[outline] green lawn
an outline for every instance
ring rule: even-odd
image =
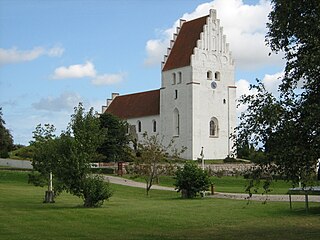
[[[264,204],[260,202],[249,202],[240,200],[206,199],[183,200],[179,198],[179,194],[172,192],[151,190],[151,195],[146,197],[144,189],[133,188],[122,186],[112,185],[115,192],[113,197],[100,208],[94,209],[81,208],[82,200],[68,194],[64,194],[57,198],[55,204],[42,204],[44,189],[34,187],[27,184],[27,173],[0,170],[0,239],[149,239],[296,239],[320,239],[320,203],[311,203],[309,215],[304,212],[304,203],[294,203],[294,209],[290,211],[288,202],[277,203],[271,202]]]
[[[245,188],[248,183],[248,180],[243,178],[242,176],[236,177],[229,176],[219,177],[215,177],[215,176],[210,178],[215,186],[215,191],[219,192],[236,193],[243,193],[245,192]],[[288,190],[288,188],[292,187],[291,184],[282,180],[277,180],[279,181],[274,181],[271,186],[271,190],[270,194],[286,194]],[[174,186],[175,179],[171,176],[161,176],[159,179],[159,185],[171,187],[175,187]],[[146,181],[142,178],[138,177],[132,178],[128,175],[126,175],[123,177],[130,179],[141,182],[145,182]],[[260,189],[261,191],[259,192],[262,192],[262,188]]]

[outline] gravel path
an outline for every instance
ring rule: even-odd
[[[145,183],[138,182],[131,180],[119,177],[111,176],[105,176],[104,174],[104,178],[112,183],[122,185],[141,188],[145,188],[146,187]],[[269,195],[253,194],[253,195],[250,200],[261,201],[285,201],[289,202],[289,195]],[[214,198],[235,199],[240,200],[244,200],[248,199],[248,194],[234,193],[225,193],[217,192],[213,195],[209,195],[206,197]],[[295,202],[304,202],[305,200],[305,196],[303,195],[292,195],[292,201]],[[153,185],[152,188],[153,189],[171,191],[175,191],[175,189],[170,187],[166,187],[157,185]],[[309,202],[320,202],[320,196],[308,196],[309,200]]]
[[[111,183],[128,186],[142,188],[146,188],[146,184],[141,182],[138,182],[131,180],[119,177],[111,176],[107,175],[109,176],[104,176],[105,179],[110,181],[110,183]],[[151,189],[164,190],[171,191],[175,191],[174,188],[161,186],[157,185],[153,185],[151,188]]]

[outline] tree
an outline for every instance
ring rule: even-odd
[[[98,148],[98,152],[104,156],[104,161],[109,162],[113,161],[116,162],[124,160],[131,157],[129,153],[130,151],[128,144],[129,142],[129,136],[127,133],[128,126],[127,122],[122,120],[115,116],[109,113],[105,113],[100,116],[100,125],[103,131],[104,136],[105,134],[104,140],[100,147]]]
[[[56,137],[54,133],[56,129],[53,125],[47,124],[46,123],[43,127],[40,123],[36,128],[33,134],[34,141],[31,141],[30,144],[34,149],[33,160],[32,159],[33,171],[29,175],[29,183],[33,183],[34,185],[42,187],[46,185],[48,186],[48,190],[46,191],[45,198],[44,202],[49,203],[54,202],[54,193],[52,189],[52,173],[57,171],[56,157],[57,147],[57,141]],[[60,182],[55,181],[54,186],[55,189],[64,189],[59,186]],[[56,190],[57,195],[60,191]]]
[[[95,176],[91,176],[90,171],[90,163],[94,159],[97,149],[103,140],[103,136],[101,132],[99,119],[96,118],[92,108],[87,113],[81,103],[76,108],[66,131],[62,133],[59,137],[55,137],[52,133],[54,129],[52,125],[46,125],[46,129],[38,126],[34,134],[34,144],[36,149],[33,161],[34,170],[36,170],[40,176],[47,176],[48,172],[52,172],[54,177],[54,189],[56,194],[64,190],[84,199],[84,207],[94,207],[101,206],[104,200],[109,198],[112,194],[108,183],[104,182],[101,178]],[[36,177],[30,178],[35,183],[42,183],[35,181]]]
[[[241,102],[248,105],[248,110],[242,114],[240,118],[241,122],[238,128],[238,144],[249,142],[257,146],[261,145],[265,153],[265,159],[261,161],[257,170],[260,174],[254,175],[259,179],[261,175],[268,176],[267,180],[271,180],[275,174],[291,181],[295,185],[301,182],[303,187],[311,184],[314,179],[316,161],[320,156],[320,103],[319,99],[320,93],[320,41],[320,2],[316,0],[272,0],[273,9],[269,15],[268,32],[265,40],[273,52],[284,51],[286,60],[285,73],[279,88],[280,97],[276,98],[266,91],[261,81],[251,87],[257,90],[257,94],[242,97]]]
[[[209,187],[211,182],[209,176],[208,172],[203,170],[198,167],[196,163],[192,162],[186,162],[183,168],[179,167],[178,168],[176,172],[175,181],[176,190],[179,192],[182,192],[182,197],[187,198],[193,198],[197,196],[200,192],[208,190]]]
[[[136,158],[134,168],[134,172],[139,176],[144,177],[146,184],[146,190],[147,196],[155,180],[163,173],[167,171],[166,170],[172,168],[169,160],[173,159],[177,159],[181,153],[185,151],[185,146],[179,151],[173,146],[174,142],[172,139],[167,146],[163,145],[161,138],[160,140],[158,134],[149,136],[145,132],[143,135],[143,139],[138,145],[140,156]]]
[[[10,156],[9,155],[8,152],[12,150],[14,145],[13,144],[13,138],[9,130],[5,128],[5,122],[2,116],[3,116],[2,112],[2,108],[0,106],[0,157],[6,158]]]

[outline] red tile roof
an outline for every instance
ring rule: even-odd
[[[124,119],[136,118],[145,116],[158,115],[160,114],[160,90],[153,90],[151,91],[143,92],[119,96],[118,96],[112,101],[110,105],[106,110],[106,112],[110,113]]]
[[[207,16],[205,16],[200,18],[189,21],[184,23],[181,28],[166,62],[162,70],[165,71],[172,69],[191,65],[190,64],[190,58],[193,53],[193,49],[196,47],[197,41],[200,37],[200,33],[203,32],[203,27],[206,23]]]

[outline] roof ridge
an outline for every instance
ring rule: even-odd
[[[149,90],[141,92],[132,93],[120,95],[116,96],[118,97],[127,96],[136,95],[140,94],[145,93],[156,91],[160,91],[160,89],[155,89],[153,90]]]

